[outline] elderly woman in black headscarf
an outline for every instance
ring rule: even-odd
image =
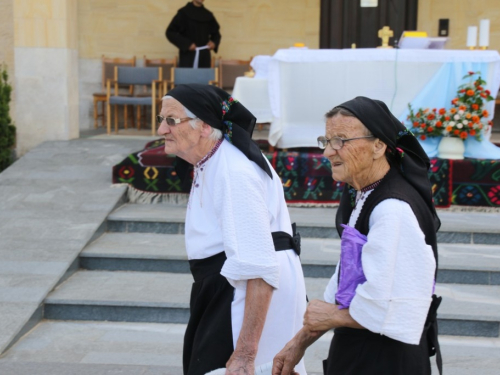
[[[334,180],[346,183],[337,213],[336,224],[341,240],[340,260],[324,294],[325,301],[315,300],[310,303],[304,316],[303,327],[274,359],[273,375],[293,373],[294,366],[304,354],[306,348],[333,327],[334,333],[328,357],[323,364],[325,375],[340,374],[422,375],[431,373],[429,357],[437,352],[438,366],[442,367],[437,338],[436,310],[441,299],[433,295],[437,265],[436,233],[440,224],[432,200],[431,186],[427,173],[430,161],[416,139],[390,112],[383,102],[363,97],[358,97],[336,107],[326,114],[326,135],[318,138],[319,146],[330,161]]]
[[[300,242],[291,224],[280,179],[251,137],[256,119],[244,106],[219,88],[207,85],[179,85],[163,98],[162,108],[158,118],[159,128],[158,133],[165,138],[165,153],[179,156],[176,168],[180,176],[184,175],[190,163],[194,166],[193,182],[186,214],[185,231],[186,248],[191,270],[195,281],[192,288],[190,306],[191,313],[184,340],[183,366],[185,375],[203,375],[213,370],[226,367],[226,374],[253,374],[257,367],[270,366],[274,355],[301,329],[301,322],[306,306],[305,285],[299,258]],[[300,374],[306,373],[302,362],[296,367]]]

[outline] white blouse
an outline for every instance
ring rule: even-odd
[[[386,199],[376,206],[370,215],[367,242],[362,249],[362,266],[367,281],[357,287],[356,292],[349,309],[351,316],[360,324],[371,331],[408,344],[419,344],[430,304],[434,286],[435,261],[431,246],[425,244],[425,237],[409,204],[398,199]],[[325,302],[335,303],[335,295],[337,291],[338,266],[324,293]],[[364,202],[371,191],[362,196],[350,217],[349,226],[354,227]]]

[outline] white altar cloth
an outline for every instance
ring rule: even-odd
[[[270,103],[268,91],[268,80],[264,78],[237,77],[235,83],[232,95],[233,98],[241,102],[256,118],[258,123],[267,123],[271,122],[273,118]]]
[[[270,128],[269,140],[270,144],[281,148],[302,147],[317,147],[317,136],[324,134],[324,114],[335,106],[358,96],[365,96],[384,101],[399,120],[406,119],[407,107],[428,84],[435,79],[444,65],[450,63],[459,67],[455,71],[456,76],[467,70],[481,71],[483,79],[487,80],[487,88],[493,93],[498,92],[500,85],[500,56],[497,51],[424,50],[363,49],[328,50],[292,50],[288,49],[279,51],[269,60],[268,72],[270,104],[274,118]],[[450,107],[449,89],[439,93],[446,102],[442,104]],[[491,101],[486,107],[492,115],[495,105]],[[433,101],[430,105],[437,108],[440,104]],[[264,66],[265,59],[260,58],[260,65]],[[457,86],[453,87],[455,94]]]

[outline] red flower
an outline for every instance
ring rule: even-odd
[[[467,91],[464,89],[459,90],[460,93],[464,93]]]
[[[448,117],[447,115],[445,118],[446,121],[449,121],[450,119],[449,115]]]
[[[440,116],[441,115],[444,115],[446,112],[447,111],[443,108],[442,107],[439,111]]]
[[[419,122],[415,121],[413,124],[413,127],[418,127],[419,126]]]
[[[437,122],[436,120],[435,126],[439,128],[442,127],[442,122],[438,120]]]
[[[478,104],[472,104],[472,109],[474,110],[478,110],[479,108]]]
[[[421,128],[425,128],[426,126],[425,122],[424,124],[421,124],[420,126]]]
[[[469,131],[471,136],[475,136],[476,135],[476,131],[473,129],[472,129]]]
[[[483,87],[481,86],[477,86],[477,90],[482,91],[483,89]]]
[[[460,133],[460,138],[465,139],[466,139],[468,135],[467,132],[463,131]]]
[[[484,92],[480,93],[480,95],[482,98],[486,98],[487,96],[488,95]]]
[[[487,110],[483,110],[482,114],[484,118],[485,117],[488,117],[489,113]]]
[[[460,131],[457,129],[455,130],[454,131],[454,135],[459,135]]]
[[[432,112],[436,113],[438,111],[436,110],[438,109],[434,108],[433,107]]]
[[[434,129],[432,127],[428,127],[427,130],[429,133],[433,132]]]
[[[432,113],[428,115],[427,118],[429,120],[433,120],[435,117],[436,116]]]
[[[485,90],[485,93],[489,96],[491,93],[489,90]]]
[[[468,74],[470,75],[474,75],[475,73],[476,72],[469,71]]]
[[[421,135],[420,138],[421,140],[425,140],[426,138],[426,136],[425,135]]]
[[[495,204],[500,205],[500,184],[499,186],[493,187],[492,187],[488,193],[488,197],[490,198],[491,202]]]
[[[454,106],[458,101],[458,98],[454,98],[451,102]]]

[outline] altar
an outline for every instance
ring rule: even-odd
[[[468,71],[481,72],[482,78],[486,80],[488,89],[493,93],[498,92],[500,85],[500,56],[497,51],[367,49],[317,50],[283,49],[278,51],[271,57],[257,56],[252,63],[258,79],[267,79],[267,93],[263,84],[260,97],[269,97],[269,108],[273,116],[270,128],[269,143],[273,146],[283,149],[302,147],[315,147],[317,137],[324,134],[324,114],[336,105],[358,96],[366,96],[384,101],[395,115],[404,123],[408,114],[408,102],[415,107],[449,107],[459,85],[463,83],[462,78]],[[480,158],[500,158],[500,150],[494,146],[485,153],[483,145],[466,142],[466,156]],[[248,97],[243,84],[238,87],[238,98],[244,104]],[[489,102],[486,107],[492,118],[494,111],[494,102]],[[432,156],[434,145],[427,145],[426,150]],[[468,143],[473,153],[467,153]],[[256,95],[256,91],[252,89],[252,95]]]

